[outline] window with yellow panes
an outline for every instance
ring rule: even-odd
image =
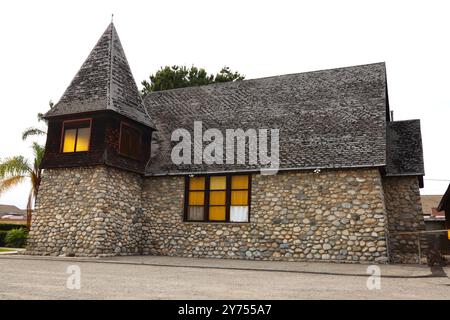
[[[62,148],[62,153],[84,152],[89,151],[91,131],[91,119],[85,119],[83,120],[65,121],[63,125]]]
[[[187,220],[194,221],[204,221],[205,203],[205,190],[206,186],[205,181],[205,177],[195,177],[189,179],[188,184],[188,201]]]
[[[250,179],[250,175],[211,175],[209,176],[195,176],[186,178],[186,206],[185,221],[191,221],[228,222],[249,222]]]

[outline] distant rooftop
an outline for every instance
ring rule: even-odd
[[[17,207],[13,205],[6,205],[0,204],[0,216],[2,216],[12,214],[18,214],[23,215],[27,212],[24,210],[20,209]]]
[[[425,215],[431,215],[433,211],[433,208],[437,213],[437,208],[442,198],[442,195],[421,195],[422,208],[424,216]]]

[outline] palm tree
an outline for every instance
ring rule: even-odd
[[[42,169],[40,169],[40,165],[44,152],[44,147],[35,142],[32,145],[34,157],[34,161],[31,163],[22,156],[15,156],[0,162],[0,195],[4,192],[16,186],[27,179],[30,179],[31,185],[31,189],[28,197],[27,208],[27,227],[30,229],[33,204],[39,189],[42,173]]]
[[[18,185],[27,179],[29,179],[31,183],[31,189],[28,197],[27,206],[27,227],[29,231],[31,225],[32,211],[35,200],[40,186],[42,174],[42,169],[39,168],[44,154],[44,146],[43,146],[33,141],[32,147],[34,158],[33,162],[31,163],[22,156],[16,156],[8,158],[3,161],[0,161],[0,195],[6,191]],[[34,127],[32,127],[25,130],[22,135],[22,139],[25,140],[31,136],[37,136],[46,135],[46,131],[42,129]],[[46,122],[42,113],[38,113],[38,122]],[[50,109],[54,108],[54,104],[50,99],[49,104]]]

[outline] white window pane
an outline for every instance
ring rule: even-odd
[[[202,206],[191,206],[189,207],[188,216],[188,220],[198,221],[199,220],[204,220],[204,207]]]
[[[230,209],[230,221],[233,222],[248,222],[248,206],[231,206]]]

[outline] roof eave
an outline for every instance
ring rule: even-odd
[[[262,170],[275,170],[271,168],[262,168],[260,169],[244,169],[230,170],[208,171],[200,171],[178,172],[169,172],[155,173],[148,172],[144,175],[148,177],[157,176],[174,176],[197,175],[224,174],[243,173],[258,173]],[[384,164],[377,164],[373,165],[348,166],[344,166],[340,167],[339,166],[329,167],[296,167],[282,168],[278,168],[277,171],[284,171],[282,172],[291,171],[307,171],[319,169],[322,170],[342,170],[361,169],[368,168],[366,169],[380,168],[386,165]]]
[[[47,121],[53,118],[61,118],[75,116],[81,116],[91,114],[105,113],[105,112],[109,113],[113,113],[117,115],[119,115],[128,119],[132,121],[134,121],[151,129],[156,132],[156,127],[151,121],[145,122],[147,121],[140,121],[123,114],[112,109],[104,109],[100,110],[95,110],[83,112],[78,112],[67,114],[55,114],[49,115],[48,112],[42,117]]]

